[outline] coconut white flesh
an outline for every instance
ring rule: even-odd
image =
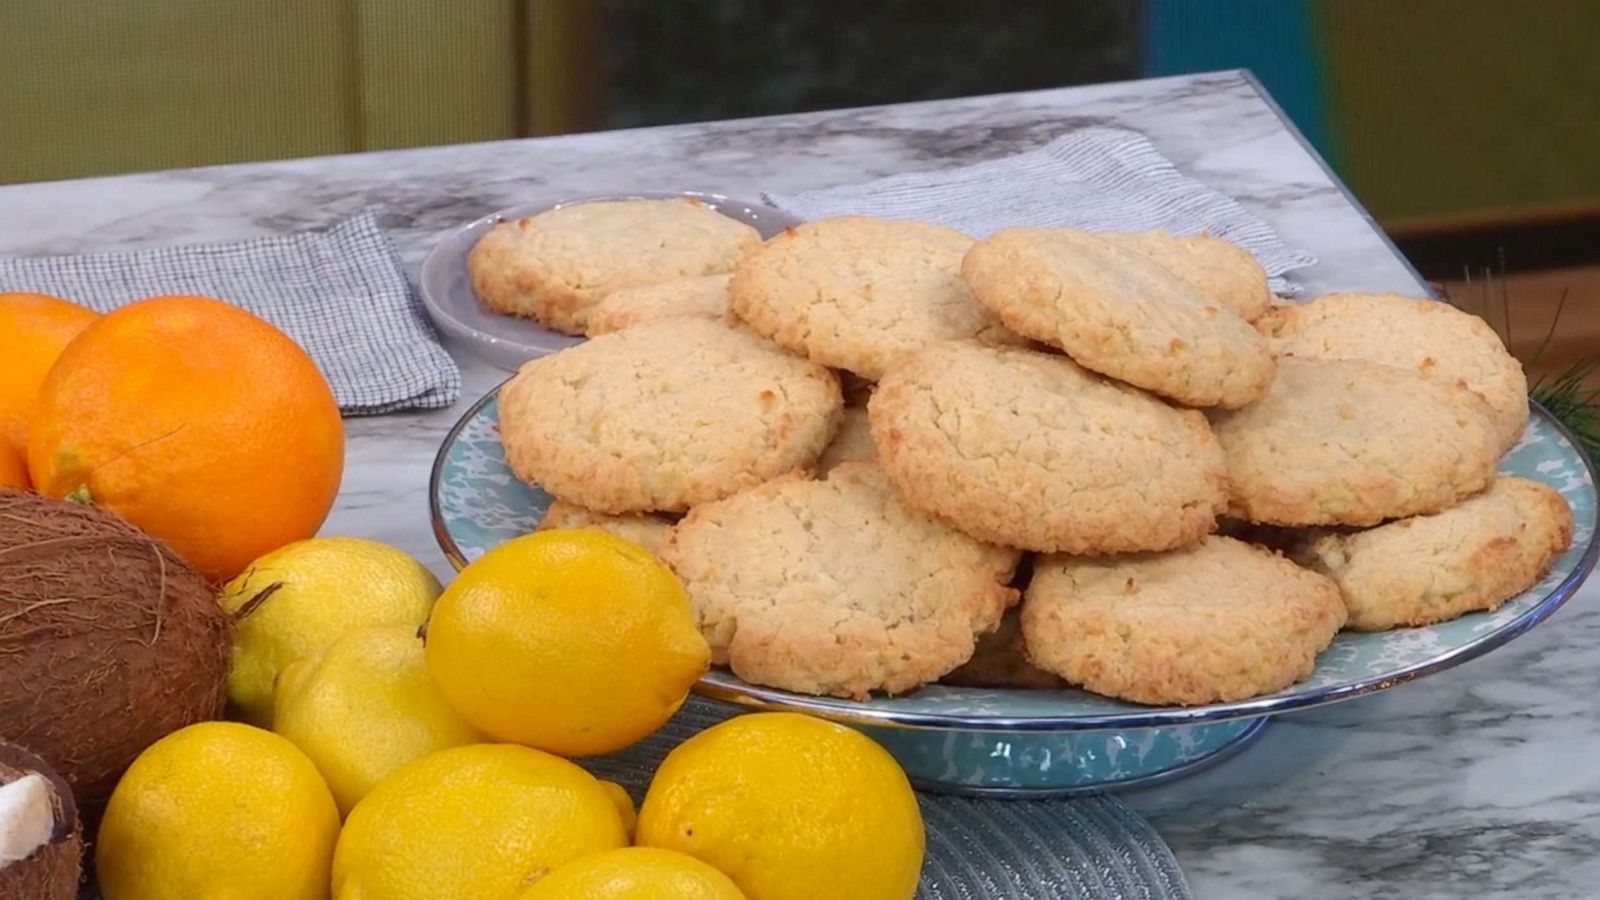
[[[29,857],[49,843],[55,830],[54,795],[53,785],[47,778],[36,773],[31,773],[0,788],[0,870]]]

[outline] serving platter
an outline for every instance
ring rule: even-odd
[[[424,308],[440,331],[462,343],[469,350],[499,368],[514,372],[522,363],[574,345],[584,339],[549,329],[532,320],[496,312],[481,304],[472,287],[467,266],[468,254],[484,233],[502,221],[523,218],[560,207],[598,201],[689,198],[698,200],[724,215],[754,227],[765,240],[802,221],[798,218],[763,203],[698,191],[639,191],[627,193],[579,197],[550,202],[519,205],[497,211],[447,233],[432,249],[422,264],[419,281]]]
[[[891,750],[918,784],[936,790],[1031,797],[1132,786],[1181,775],[1225,757],[1257,734],[1270,715],[1354,698],[1447,669],[1491,651],[1544,620],[1572,595],[1594,566],[1600,547],[1596,542],[1596,491],[1593,465],[1564,426],[1536,405],[1526,434],[1500,464],[1500,472],[1544,482],[1560,492],[1574,510],[1574,542],[1537,584],[1493,612],[1472,614],[1438,625],[1376,633],[1342,632],[1320,657],[1310,678],[1277,693],[1236,702],[1187,707],[1142,706],[1075,690],[987,689],[931,685],[898,697],[874,697],[866,702],[801,695],[745,682],[724,669],[712,669],[696,687],[701,695],[753,708],[798,710],[861,727]],[[498,435],[497,388],[474,404],[448,434],[436,456],[428,494],[433,528],[442,550],[458,570],[499,544],[535,529],[552,499],[545,491],[517,480],[506,464]]]

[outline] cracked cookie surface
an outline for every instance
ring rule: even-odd
[[[1200,412],[1174,408],[1151,396],[1086,371],[1064,357],[1027,350],[954,342],[932,346],[907,358],[881,381],[868,406],[878,460],[909,503],[984,541],[1043,552],[1102,553],[1166,549],[1195,541],[1215,528],[1215,516],[1226,508],[1227,482],[1222,450]]]
[[[1205,297],[1215,299],[1248,322],[1253,322],[1266,312],[1273,300],[1266,273],[1252,254],[1224,239],[1207,234],[1180,236],[1161,230],[1133,232],[1111,232],[1097,233],[1102,239],[1139,253],[1187,283]]]
[[[1332,294],[1303,303],[1272,308],[1256,325],[1267,338],[1271,350],[1280,357],[1363,360],[1405,368],[1430,381],[1461,385],[1481,394],[1493,411],[1501,453],[1511,448],[1522,434],[1529,418],[1528,385],[1521,363],[1507,351],[1497,332],[1484,320],[1440,301],[1389,294]]]
[[[732,275],[724,274],[673,279],[659,283],[615,290],[604,296],[592,309],[587,320],[587,334],[592,337],[645,323],[676,318],[702,318],[720,321],[727,317],[728,285]]]
[[[907,507],[876,465],[852,461],[838,466],[824,480],[780,479],[693,509],[674,531],[662,555],[683,580],[715,662],[728,665],[743,680],[799,692],[865,699],[871,691],[902,692],[939,678],[971,657],[977,636],[995,629],[1004,610],[1015,602],[1018,591],[1007,586],[1020,553],[981,543]]]
[[[744,253],[762,242],[758,231],[693,198],[600,201],[567,205],[521,219],[499,222],[483,235],[468,254],[468,271],[475,293],[486,306],[499,312],[532,318],[549,327],[570,334],[584,334],[590,309],[612,290],[685,277],[729,273]]]
[[[1368,632],[1447,621],[1473,611],[1491,610],[1534,584],[1572,541],[1572,511],[1560,494],[1543,484],[1516,477],[1500,477],[1485,491],[1439,514],[1403,519],[1354,533],[1323,532],[1310,535],[1290,554],[1301,563],[1332,578],[1338,584],[1350,613],[1349,627]]]
[[[1267,550],[1229,538],[1212,536],[1195,546],[1165,553],[1093,558],[1052,555],[1038,560],[1019,615],[1028,656],[1035,664],[1093,692],[1139,703],[1188,705],[1239,700],[1280,690],[1310,675],[1316,660],[1345,622],[1346,609],[1334,582]]]
[[[1491,410],[1480,395],[1461,386],[1431,381],[1398,367],[1356,360],[1325,360],[1290,357],[1281,360],[1278,376],[1267,399],[1245,409],[1213,415],[1213,428],[1225,451],[1232,490],[1231,513],[1247,521],[1273,525],[1372,525],[1386,519],[1438,512],[1485,488],[1492,479],[1500,448]]]
[[[1059,348],[1087,368],[1191,406],[1236,408],[1261,399],[1272,382],[1275,365],[1262,336],[1221,301],[1202,295],[1195,287],[1142,252],[1082,230],[1020,227],[1001,231],[977,243],[965,257],[960,271],[979,302],[996,312],[1006,326],[1021,335]]]
[[[680,511],[812,465],[838,429],[842,399],[836,374],[796,356],[742,328],[700,319],[676,319],[624,329],[527,363],[500,393],[500,428],[508,465],[522,480],[541,485],[553,495],[598,512]]]
[[[935,341],[971,338],[1018,342],[989,311],[978,304],[960,274],[961,261],[974,239],[950,228],[914,221],[851,216],[804,223],[776,236],[748,255],[737,268],[730,289],[730,309],[758,332],[822,364],[874,381],[900,356]]]

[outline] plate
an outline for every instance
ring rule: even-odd
[[[584,197],[555,202],[513,206],[476,220],[446,235],[425,258],[420,275],[421,296],[427,313],[442,332],[462,342],[472,352],[499,367],[513,372],[524,362],[579,343],[583,338],[547,329],[533,320],[496,313],[481,304],[471,286],[467,266],[468,253],[484,233],[501,221],[522,218],[559,207],[604,200],[695,198],[729,217],[753,226],[765,240],[802,221],[769,205],[711,193],[691,191],[667,192],[641,191],[632,193]]]
[[[1525,436],[1501,462],[1500,472],[1544,482],[1560,492],[1574,510],[1574,543],[1535,586],[1492,612],[1470,614],[1450,623],[1378,633],[1342,632],[1319,658],[1311,677],[1281,692],[1241,701],[1190,707],[1141,706],[1076,690],[1006,690],[930,685],[900,697],[875,697],[865,702],[801,695],[745,682],[724,669],[713,669],[696,687],[702,695],[754,708],[799,710],[865,728],[893,751],[919,783],[946,789],[1008,793],[1059,792],[1136,783],[1182,771],[1230,750],[1259,731],[1262,717],[1353,698],[1449,668],[1490,651],[1539,623],[1569,598],[1596,563],[1596,492],[1593,465],[1561,423],[1536,406]],[[546,492],[520,482],[506,466],[498,433],[497,389],[478,401],[448,434],[436,457],[430,485],[430,510],[438,543],[458,569],[497,545],[534,529],[552,499]]]

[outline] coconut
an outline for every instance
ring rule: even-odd
[[[82,831],[72,791],[65,781],[40,758],[16,746],[0,741],[0,897],[34,900],[74,900],[78,895],[84,851]]]
[[[222,715],[230,650],[229,619],[215,601],[215,589],[167,547],[111,513],[89,505],[57,501],[22,492],[0,491],[0,673],[0,735],[32,750],[54,767],[74,790],[79,808],[96,808],[108,798],[119,776],[142,750],[173,730]]]

